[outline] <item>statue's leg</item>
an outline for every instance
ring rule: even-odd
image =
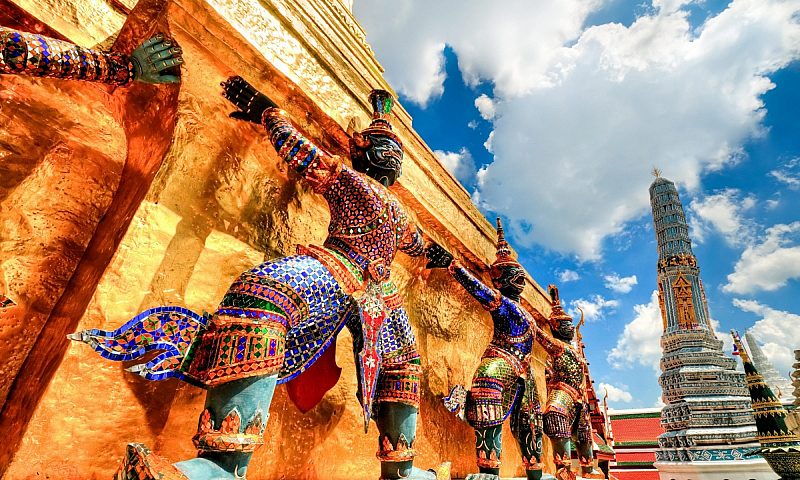
[[[381,480],[408,478],[412,473],[414,454],[413,443],[415,439],[418,409],[410,405],[399,403],[382,402],[377,405],[375,418],[379,433],[379,446],[378,457],[381,463]],[[432,474],[429,478],[435,478]]]
[[[384,300],[391,310],[390,316],[382,327],[378,347],[382,360],[382,364],[375,396],[375,419],[379,432],[377,456],[381,463],[381,479],[438,480],[449,479],[449,463],[440,464],[433,470],[426,471],[413,466],[415,453],[414,446],[420,398],[420,379],[423,372],[413,333],[405,310],[400,305],[399,298],[388,297]]]
[[[485,474],[490,474],[499,476],[502,450],[502,424],[493,426],[475,429],[477,465],[480,473]]]
[[[481,473],[499,475],[502,449],[502,424],[509,415],[521,389],[517,381],[519,377],[508,362],[504,359],[494,356],[485,356],[478,367],[473,377],[472,386],[467,396],[466,409],[466,417],[469,424],[475,429],[477,464]]]
[[[278,378],[275,374],[232,381],[209,389],[206,397],[205,408],[201,416],[198,433],[194,437],[195,444],[201,449],[197,458],[176,463],[176,467],[192,480],[239,478],[244,476],[253,451],[263,442],[263,434],[269,415],[268,411]]]
[[[208,390],[205,404],[193,442],[199,453],[197,458],[175,464],[190,480],[242,478],[254,450],[263,444],[263,436],[275,387],[289,357],[287,346],[295,328],[307,329],[336,318],[346,306],[339,286],[325,267],[315,259],[305,256],[292,256],[266,262],[240,276],[228,291],[194,350],[186,375],[205,385]],[[312,345],[292,345],[292,349],[302,349],[305,356],[291,356],[293,365],[316,353]],[[315,339],[320,345],[326,338]],[[334,329],[328,328],[332,336]]]
[[[549,392],[548,404],[543,415],[543,426],[544,432],[551,440],[554,452],[554,460],[556,468],[556,479],[561,480],[574,480],[576,477],[571,465],[571,448],[570,441],[575,412],[573,399],[565,392],[555,389]]]
[[[593,441],[591,435],[592,432],[588,410],[584,407],[579,415],[577,430],[577,449],[582,477],[588,479],[601,479],[606,477],[600,470],[595,469],[594,464]]]
[[[535,416],[538,413],[531,402],[529,401],[527,388],[521,402],[515,405],[511,415],[511,429],[516,439],[519,446],[526,472],[526,478],[529,480],[540,480],[543,478],[542,447],[542,430],[535,420]]]

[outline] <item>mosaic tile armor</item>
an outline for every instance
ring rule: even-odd
[[[375,418],[380,433],[378,457],[382,463],[382,478],[450,478],[446,465],[435,473],[412,468],[422,369],[409,319],[402,305],[403,300],[389,279],[391,264],[398,250],[415,257],[423,254],[423,238],[389,188],[345,165],[310,142],[288,120],[285,113],[237,76],[224,84],[226,97],[238,106],[244,120],[256,95],[264,108],[257,114],[279,156],[328,202],[332,216],[324,245],[298,246],[296,255],[270,260],[238,276],[213,314],[202,316],[179,307],[161,307],[144,312],[114,332],[92,330],[71,336],[92,345],[101,355],[114,360],[131,360],[155,349],[163,351],[155,359],[130,369],[151,380],[175,377],[209,389],[194,441],[200,457],[174,465],[189,478],[209,478],[210,471],[229,479],[244,475],[251,453],[262,443],[274,386],[286,382],[290,398],[304,412],[313,408],[337,381],[341,370],[335,364],[335,337],[345,325],[353,335],[360,398],[367,430],[369,419]],[[371,95],[380,123],[361,133],[375,135],[388,125],[387,93],[380,91]],[[130,451],[141,457],[143,450],[135,448]]]
[[[427,250],[432,266],[446,266],[454,279],[490,313],[493,324],[493,335],[474,374],[469,392],[457,385],[445,400],[447,408],[465,419],[475,430],[477,463],[481,473],[467,478],[476,478],[488,474],[498,475],[501,463],[502,439],[502,424],[510,418],[512,432],[519,444],[528,478],[542,478],[541,445],[542,429],[540,407],[530,361],[534,338],[532,317],[519,303],[519,295],[524,287],[524,270],[513,258],[498,217],[497,223],[498,233],[497,258],[492,267],[493,288],[486,285],[450,257],[441,262],[444,255],[438,245]]]
[[[129,56],[116,53],[107,53],[81,47],[67,42],[36,34],[18,31],[0,26],[0,74],[19,74],[33,76],[88,81],[120,86],[128,84],[134,80],[150,83],[177,83],[180,79],[170,70],[183,62],[180,48],[159,35],[146,41]]]

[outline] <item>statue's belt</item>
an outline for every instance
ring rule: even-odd
[[[350,261],[356,265],[371,278],[379,282],[388,280],[390,273],[390,267],[383,258],[372,259],[356,251],[344,241],[335,237],[328,237],[324,243],[324,247],[334,250],[343,255]]]
[[[560,381],[550,382],[548,385],[548,391],[553,391],[557,390],[562,391],[568,394],[571,399],[577,404],[581,404],[583,401],[583,396],[581,392],[576,388],[564,382]]]
[[[502,346],[490,343],[483,355],[483,358],[501,358],[507,361],[512,367],[516,375],[522,378],[526,378],[527,374],[528,359],[526,355],[525,358],[521,359],[507,348],[506,346]]]

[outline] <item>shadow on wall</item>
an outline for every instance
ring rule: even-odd
[[[5,367],[0,375],[0,428],[7,438],[0,450],[0,473],[8,466],[34,412],[30,405],[37,405],[67,350],[66,333],[74,330],[115,250],[169,148],[176,120],[178,85],[156,87],[139,84],[115,91],[96,84],[10,76],[3,78],[4,88],[0,93],[1,115],[7,128],[0,130],[0,179],[0,269],[9,294],[18,304],[3,310],[0,319],[0,361]],[[157,20],[166,2],[143,0],[129,19],[115,43],[115,50],[127,53],[156,30],[169,31],[165,22]],[[21,11],[7,0],[0,1],[0,21],[8,26],[5,17],[12,16],[17,23],[36,25],[36,20],[20,21]]]

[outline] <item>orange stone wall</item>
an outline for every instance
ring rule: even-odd
[[[191,442],[205,392],[176,381],[148,382],[95,355],[86,345],[67,343],[64,334],[86,328],[113,329],[143,309],[164,304],[180,304],[196,311],[213,310],[232,280],[242,271],[269,258],[293,253],[295,245],[323,241],[329,216],[326,204],[285,170],[260,128],[227,118],[230,107],[220,95],[219,81],[240,73],[280,104],[310,137],[332,154],[346,154],[347,126],[365,126],[370,114],[366,99],[370,88],[388,88],[361,30],[341,0],[175,0],[144,0],[138,5],[98,0],[0,1],[0,22],[6,24],[24,13],[27,27],[60,34],[84,46],[105,45],[127,51],[156,30],[167,32],[180,42],[186,60],[181,87],[135,86],[114,91],[101,86],[48,79],[0,77],[0,133],[0,289],[20,304],[0,314],[0,434],[0,475],[9,480],[111,478],[128,442],[142,442],[174,462],[195,456]],[[417,444],[419,466],[430,466],[449,459],[457,476],[474,471],[473,431],[446,411],[440,401],[454,383],[468,383],[492,332],[490,317],[442,271],[425,271],[423,261],[402,257],[393,270],[393,279],[405,296],[426,371]],[[349,334],[345,331],[338,338],[337,363],[343,368],[342,379],[310,413],[300,414],[279,386],[271,408],[265,446],[255,453],[248,479],[364,479],[377,477],[377,430],[363,434]],[[448,246],[475,272],[484,272],[494,253],[494,230],[470,202],[469,195],[443,168],[411,127],[411,117],[398,105],[395,126],[406,147],[403,179],[394,189],[428,236]],[[503,475],[522,475],[518,450],[506,428]],[[531,280],[525,296],[527,303],[548,314],[544,291]],[[539,394],[544,397],[543,352],[537,348],[535,361]]]

